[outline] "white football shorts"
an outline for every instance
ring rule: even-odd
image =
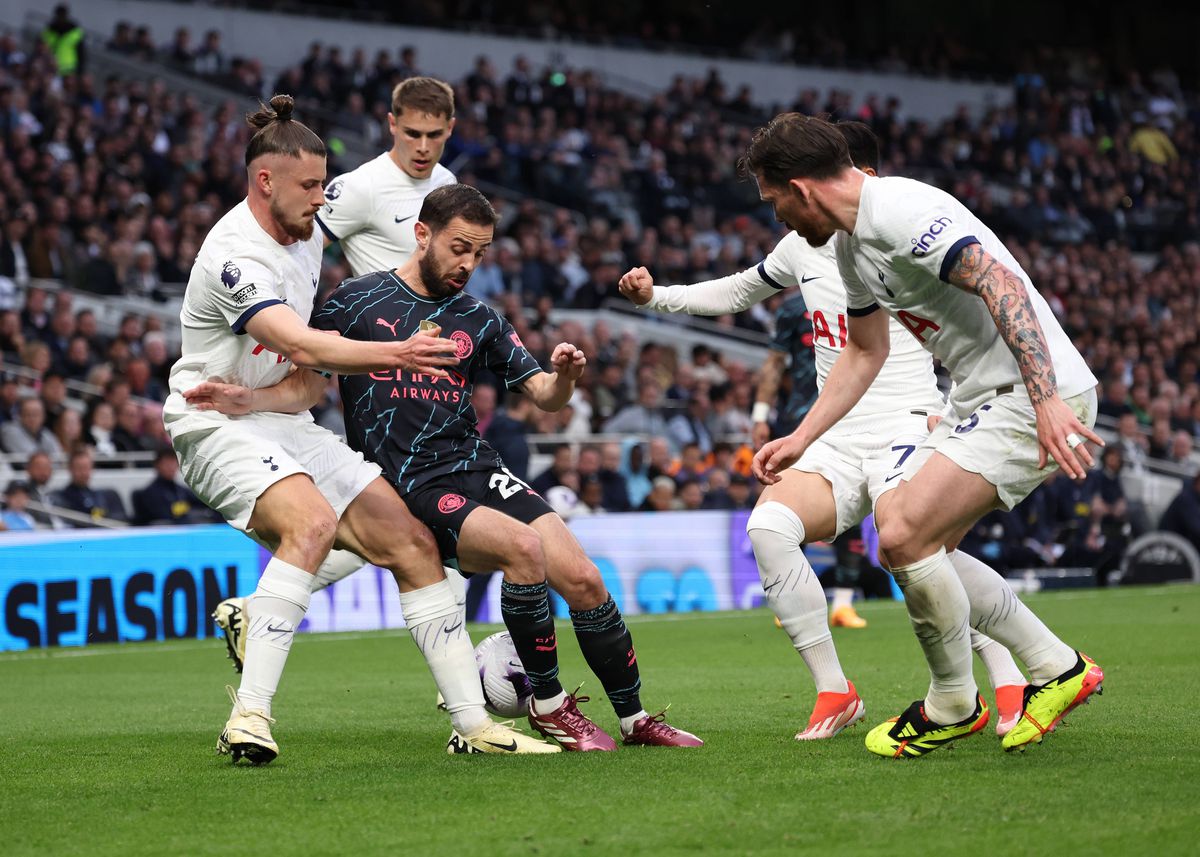
[[[255,414],[233,420],[214,431],[187,433],[173,439],[184,480],[202,501],[217,511],[233,526],[252,535],[248,525],[256,501],[270,486],[288,476],[299,473],[308,474],[339,518],[352,501],[381,473],[380,468],[346,445],[343,439],[304,416],[279,414]]]
[[[955,422],[955,415],[949,416],[936,426],[926,441],[906,463],[903,480],[910,480],[935,451],[944,455],[964,470],[980,475],[995,487],[1004,509],[1010,510],[1033,491],[1049,474],[1058,469],[1057,463],[1050,457],[1046,468],[1038,469],[1039,449],[1035,412],[1024,386],[991,399],[966,418]],[[1080,421],[1089,428],[1094,426],[1097,410],[1097,396],[1094,389],[1064,400]]]
[[[820,474],[832,487],[836,510],[836,536],[859,523],[872,511],[880,496],[898,485],[906,465],[928,436],[927,423],[928,411],[912,410],[890,415],[869,415],[841,421],[810,446],[791,469]]]

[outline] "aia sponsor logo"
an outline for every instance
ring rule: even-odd
[[[926,255],[931,245],[936,242],[939,235],[953,222],[951,218],[943,216],[935,219],[924,233],[918,238],[910,239],[911,244],[914,245],[911,251],[912,255],[919,258]]]
[[[444,494],[439,500],[437,506],[440,513],[447,514],[451,514],[464,506],[466,502],[465,498],[458,494]]]
[[[450,338],[456,345],[456,349],[455,356],[459,359],[464,359],[472,354],[474,347],[471,337],[465,331],[457,330],[450,334]]]

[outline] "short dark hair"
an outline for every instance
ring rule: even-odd
[[[836,123],[837,130],[841,132],[847,143],[849,154],[853,165],[859,168],[869,167],[878,172],[880,159],[879,141],[872,129],[865,123],[855,120],[841,120]]]
[[[459,183],[441,186],[426,195],[419,214],[419,221],[427,226],[433,233],[437,233],[457,217],[473,225],[493,227],[499,222],[499,215],[484,195],[472,186]]]
[[[277,94],[270,99],[270,105],[260,104],[260,110],[246,117],[247,123],[256,129],[246,149],[245,162],[247,167],[258,157],[268,154],[280,154],[298,158],[303,152],[326,158],[328,152],[321,138],[305,125],[292,117],[294,109],[294,101],[291,95]]]
[[[455,102],[453,89],[445,82],[429,77],[418,77],[406,78],[393,88],[391,111],[397,117],[406,109],[451,119],[455,116]]]
[[[741,174],[747,177],[760,175],[773,185],[782,185],[795,178],[826,179],[838,174],[847,168],[853,166],[846,139],[833,124],[822,119],[797,113],[783,113],[755,131],[750,144],[737,166]]]

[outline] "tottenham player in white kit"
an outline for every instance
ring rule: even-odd
[[[338,243],[354,276],[401,267],[416,252],[415,223],[425,197],[433,189],[456,182],[454,174],[439,163],[455,122],[454,90],[446,83],[429,77],[412,77],[394,86],[388,122],[394,140],[391,149],[329,182],[324,191],[324,204],[314,217],[327,246]],[[242,669],[248,615],[245,598],[233,597],[221,603],[212,616],[224,632],[228,654],[237,670]],[[324,589],[364,567],[364,560],[350,551],[334,549],[316,573],[313,592]],[[454,571],[446,572],[459,601],[463,601],[462,578]]]
[[[852,166],[843,136],[828,121],[785,113],[757,131],[741,165],[758,180],[761,198],[773,205],[777,216],[814,246],[824,246],[837,232],[837,265],[847,293],[848,339],[812,409],[793,434],[765,444],[753,461],[754,474],[769,485],[861,399],[887,358],[890,346],[888,315],[896,319],[950,372],[954,384],[943,420],[904,464],[899,487],[880,498],[876,511],[881,552],[899,585],[932,676],[927,696],[867,734],[868,750],[892,758],[918,756],[983,729],[989,714],[972,678],[968,628],[974,626],[1009,648],[1031,672],[1020,720],[1001,741],[1006,750],[1037,741],[1100,686],[1103,674],[1095,662],[1063,643],[1018,600],[1001,576],[970,556],[948,557],[971,524],[992,508],[1011,508],[1037,486],[1055,462],[1072,478],[1081,479],[1093,461],[1084,441],[1102,442],[1089,428],[1095,417],[1095,379],[1018,263],[990,230],[954,198],[933,187],[908,179],[869,177]]]
[[[945,403],[936,383],[931,358],[905,329],[895,322],[890,326],[891,350],[876,379],[852,410],[763,492],[747,524],[768,603],[813,676],[818,696],[807,726],[795,736],[798,741],[830,738],[865,715],[864,704],[842,670],[827,622],[825,593],[802,549],[807,542],[832,539],[863,520],[884,493],[897,487],[906,461],[927,438],[929,417],[941,413]],[[817,249],[791,231],[757,267],[724,278],[688,286],[655,287],[646,268],[633,269],[620,279],[620,290],[633,302],[648,309],[714,316],[742,310],[798,285],[813,323],[813,343],[819,389],[847,341],[846,299],[831,243]],[[996,730],[1003,736],[1019,717],[1024,679],[1007,650],[981,634],[972,634],[972,644],[986,665],[999,701],[1007,715]],[[853,163],[869,175],[875,175],[879,146],[868,126],[855,122],[836,126],[846,137]]]
[[[245,416],[230,417],[189,399],[189,390],[216,378],[254,390],[277,384],[297,366],[349,373],[404,369],[444,376],[443,366],[455,365],[453,342],[422,334],[401,342],[362,344],[309,329],[323,250],[312,221],[322,199],[326,147],[311,130],[291,118],[293,101],[281,94],[248,120],[257,130],[247,147],[248,197],[215,224],[202,245],[192,270],[181,310],[182,355],[172,369],[164,419],[188,486],[208,505],[273,552],[251,599],[254,614],[246,633],[245,667],[229,720],[218,741],[218,751],[258,765],[272,761],[279,752],[270,730],[271,706],[296,630],[307,608],[314,573],[335,543],[392,570],[401,591],[400,601],[409,628],[448,704],[452,720],[464,722],[479,744],[538,753],[558,750],[491,721],[485,713],[473,652],[460,609],[437,561],[433,535],[414,519],[374,466],[330,432],[315,425],[308,413],[273,414],[251,408]]]

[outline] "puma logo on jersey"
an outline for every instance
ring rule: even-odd
[[[396,336],[396,332],[395,327],[403,318],[397,318],[394,322],[388,323],[384,318],[377,317],[376,321],[377,325],[387,327],[392,332],[393,336]]]

